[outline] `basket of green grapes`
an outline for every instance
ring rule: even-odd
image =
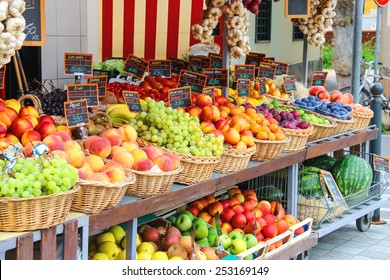
[[[180,162],[183,167],[183,171],[178,174],[175,179],[175,183],[190,185],[210,179],[216,166],[220,161],[224,149],[223,144],[223,137],[217,137],[212,134],[204,134],[197,117],[191,116],[183,110],[165,106],[163,101],[157,102],[150,98],[146,98],[146,103],[141,105],[142,112],[136,115],[130,122],[137,130],[138,138],[137,142],[141,146],[155,145],[175,154],[180,158]]]
[[[0,180],[0,231],[15,232],[42,229],[54,226],[63,222],[70,210],[73,198],[79,187],[76,183],[78,179],[78,170],[58,157],[49,158],[40,156],[36,158],[22,158],[0,159],[0,166],[1,173]]]

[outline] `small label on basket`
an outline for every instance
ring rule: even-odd
[[[388,173],[389,175],[390,165],[390,159],[385,157],[374,154],[373,157],[373,166],[375,171]]]
[[[327,171],[323,170],[321,170],[321,175],[324,180],[324,182],[327,187],[327,189],[333,200],[337,205],[338,207],[342,206],[341,207],[345,208],[345,210],[349,208],[337,185],[331,173]]]

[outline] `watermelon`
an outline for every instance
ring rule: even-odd
[[[306,160],[302,163],[306,166],[312,166],[325,170],[329,171],[333,166],[337,159],[334,158],[328,155],[322,155],[320,156]]]
[[[343,196],[347,196],[358,192],[368,188],[372,185],[373,172],[370,164],[364,159],[360,157],[353,155],[347,155],[338,159],[333,166],[330,172],[331,172],[340,191]]]
[[[302,168],[301,168],[298,173],[299,174],[298,178],[298,189],[300,194],[305,196],[308,197],[319,197],[322,195],[322,191],[320,183],[320,169],[316,167],[310,166],[306,166]]]

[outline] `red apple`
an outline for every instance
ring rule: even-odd
[[[199,108],[203,108],[207,106],[211,106],[212,104],[212,99],[209,95],[203,94],[198,94],[195,100],[195,106],[198,106]]]
[[[276,226],[273,224],[267,224],[261,231],[265,238],[273,238],[278,235],[278,230]]]
[[[281,219],[282,220],[279,220],[274,223],[277,228],[278,232],[278,234],[284,233],[284,232],[288,230],[289,227],[285,220]]]
[[[232,226],[235,228],[242,228],[246,225],[247,221],[245,215],[241,213],[242,214],[237,214],[232,217],[231,222]]]
[[[199,213],[198,217],[203,219],[206,223],[209,223],[210,221],[213,217],[208,212],[204,211],[204,212]]]
[[[186,209],[192,213],[194,215],[192,216],[198,217],[198,216],[200,212],[199,208],[197,206],[191,205],[186,208]]]
[[[254,209],[254,205],[250,202],[248,201],[244,201],[244,203],[242,203],[243,208],[246,210],[250,211]]]
[[[254,220],[254,216],[252,212],[249,210],[245,210],[242,214],[245,216],[247,221],[249,221]]]
[[[275,222],[276,221],[276,217],[273,215],[269,213],[266,214],[262,216],[264,217],[262,217],[266,222],[267,224],[271,224]]]
[[[218,213],[221,214],[223,211],[223,205],[219,202],[215,202],[213,203],[208,206],[208,210],[211,215],[214,216]]]
[[[245,210],[242,206],[241,204],[236,204],[230,208],[237,214],[240,214],[244,212]]]
[[[236,212],[229,208],[225,209],[221,214],[221,220],[224,222],[230,222],[232,218],[236,213]]]
[[[223,222],[221,225],[221,229],[223,232],[230,233],[233,229],[233,227],[231,223],[227,222]]]
[[[229,200],[225,199],[223,200],[219,200],[219,201],[222,205],[224,210],[228,209],[230,207],[230,203]]]
[[[160,242],[160,234],[158,230],[156,228],[152,227],[149,227],[145,229],[142,234],[142,240],[148,242],[153,242],[157,244]]]

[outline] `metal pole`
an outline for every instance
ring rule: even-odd
[[[378,60],[379,52],[380,36],[381,18],[382,7],[380,6],[378,6],[377,11],[376,28],[375,47],[375,51],[374,55],[375,59],[374,70],[374,74],[377,75],[378,73]],[[374,77],[374,82],[378,82],[378,78],[376,77]]]
[[[303,79],[304,83],[304,84],[307,88],[308,74],[308,47],[307,34],[304,34],[303,49],[302,67],[302,71],[304,75]]]
[[[351,90],[355,100],[359,100],[359,94],[360,76],[361,54],[362,27],[363,11],[363,1],[354,1],[354,26],[353,49],[352,74]]]
[[[226,68],[228,73],[228,78],[230,74],[229,72],[230,56],[229,47],[226,39],[228,31],[227,27],[225,23],[225,17],[226,16],[222,15],[223,19],[222,21],[224,25],[223,34],[223,45],[222,50],[223,48],[222,59],[222,68]],[[229,87],[222,89],[222,95],[226,97],[228,97],[228,91]]]
[[[370,141],[369,146],[369,150],[371,154],[375,154],[380,155],[381,153],[381,136],[382,114],[382,100],[381,96],[384,89],[382,84],[378,83],[374,83],[370,90],[373,97],[371,101],[371,108],[374,112],[374,116],[371,120],[371,125],[375,125],[379,130],[379,134],[376,139]],[[380,224],[380,209],[375,209],[371,222]],[[374,174],[373,181],[377,183],[380,179],[380,173],[374,170]]]

